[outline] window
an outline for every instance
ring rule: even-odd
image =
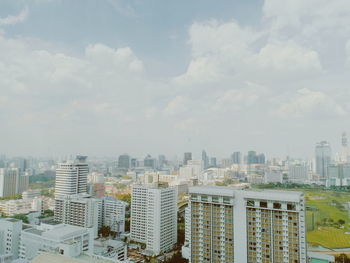
[[[265,208],[267,208],[267,202],[260,202],[260,207]]]

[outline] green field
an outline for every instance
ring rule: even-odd
[[[350,232],[349,219],[349,215],[346,204],[350,201],[350,194],[346,192],[342,192],[319,190],[311,190],[301,189],[305,194],[306,204],[309,209],[306,213],[307,221],[307,242],[316,246],[318,245],[329,248],[346,248],[350,247],[350,235],[345,232]],[[313,216],[314,220],[311,220]]]

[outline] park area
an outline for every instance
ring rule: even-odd
[[[329,191],[317,189],[300,189],[305,193],[305,197],[307,208],[306,214],[307,222],[307,242],[313,246],[320,246],[331,249],[340,248],[350,248],[350,227],[348,202],[350,202],[350,194],[347,192]]]

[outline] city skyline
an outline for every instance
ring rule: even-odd
[[[0,2],[0,81],[1,93],[0,98],[2,151],[14,155],[55,155],[78,152],[88,155],[112,155],[119,151],[142,154],[145,148],[152,153],[163,153],[167,155],[188,151],[200,153],[203,148],[217,156],[224,156],[229,152],[239,150],[243,152],[253,149],[271,155],[312,156],[315,141],[329,140],[332,145],[338,145],[339,134],[349,129],[349,93],[347,89],[350,52],[349,45],[350,22],[346,12],[350,10],[348,1],[331,2],[322,0],[314,1],[288,0],[282,5],[277,0],[224,1],[219,5],[211,1],[175,2],[166,4],[156,0],[149,2],[104,0],[75,1],[73,5],[69,1],[21,0],[5,0]]]

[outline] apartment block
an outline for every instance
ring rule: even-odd
[[[261,191],[247,190],[237,190],[227,187],[205,186],[191,187],[189,205],[186,221],[190,226],[186,232],[186,240],[189,244],[189,258],[192,263],[225,263],[229,262],[246,263],[306,263],[306,241],[304,195],[298,192],[266,190]]]
[[[133,185],[132,190],[131,215],[131,239],[138,242],[146,244],[146,249],[156,255],[173,248],[177,241],[177,192],[175,187],[159,186]]]

